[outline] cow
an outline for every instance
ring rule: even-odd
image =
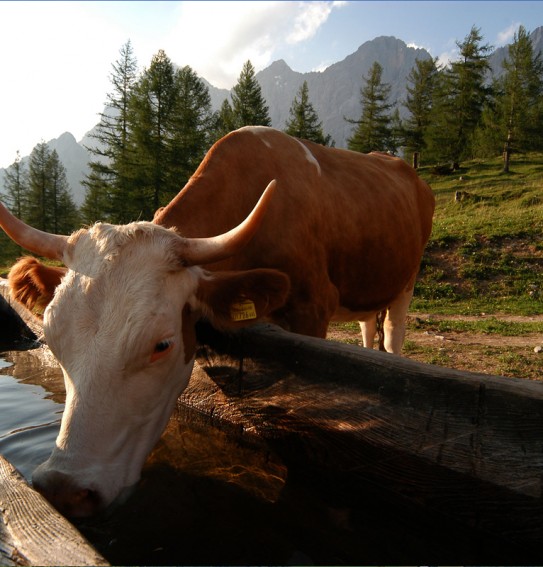
[[[399,354],[404,339],[405,319],[423,252],[431,231],[435,199],[431,190],[403,160],[380,153],[364,154],[318,145],[266,127],[245,127],[232,132],[215,143],[180,193],[150,221],[118,225],[99,223],[66,236],[46,234],[27,226],[0,206],[0,225],[20,245],[38,255],[61,260],[67,268],[43,278],[43,267],[34,259],[23,259],[9,274],[13,296],[23,298],[28,306],[53,296],[44,313],[44,335],[64,371],[67,399],[56,446],[49,459],[35,470],[32,483],[60,510],[70,516],[86,516],[105,508],[138,480],[145,459],[160,436],[177,399],[189,381],[196,349],[195,323],[205,317],[217,328],[228,330],[263,318],[296,333],[325,338],[329,321],[361,320],[364,346],[373,346],[377,313],[386,311],[384,326],[386,350]]]

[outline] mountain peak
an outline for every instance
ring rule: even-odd
[[[292,71],[292,70],[289,66],[283,59],[280,59],[273,62],[269,65],[268,70],[276,72],[279,71],[283,71],[285,70]]]
[[[68,132],[64,132],[64,133],[60,135],[57,139],[59,141],[73,143],[71,142],[76,142],[76,140],[72,133]]]

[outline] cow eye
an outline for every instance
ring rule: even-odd
[[[151,362],[152,362],[160,358],[169,352],[172,348],[174,344],[172,340],[167,339],[159,342],[155,345],[153,353],[151,357]]]
[[[164,352],[170,348],[172,344],[171,341],[167,340],[163,340],[156,344],[155,349],[155,353],[160,353]]]

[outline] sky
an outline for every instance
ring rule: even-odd
[[[117,1],[68,0],[50,1],[0,0],[0,167],[7,167],[15,160],[18,150],[22,156],[29,155],[36,144],[55,138],[68,131],[79,141],[98,121],[111,88],[110,75],[121,48],[130,39],[140,70],[148,66],[153,55],[161,49],[178,65],[188,65],[217,88],[230,88],[236,83],[244,62],[250,59],[257,72],[282,58],[297,72],[320,71],[356,51],[361,44],[382,35],[395,36],[410,45],[424,48],[444,62],[456,59],[456,43],[466,38],[473,24],[481,29],[485,43],[499,47],[511,42],[520,24],[530,32],[543,24],[543,1],[490,0],[356,1],[226,1],[222,0],[160,1],[129,0]]]

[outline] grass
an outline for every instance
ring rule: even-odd
[[[465,333],[491,335],[498,335],[507,337],[518,336],[524,336],[539,333],[543,334],[543,321],[525,322],[521,322],[502,320],[493,317],[475,320],[451,319],[433,320],[431,317],[426,320],[416,319],[409,322],[408,327],[414,330],[424,330],[439,333]]]
[[[541,355],[534,353],[532,348],[515,346],[506,347],[480,344],[446,343],[442,346],[427,345],[421,344],[414,340],[407,339],[404,344],[403,353],[411,359],[429,364],[488,374],[520,378],[538,381],[542,381],[541,370]]]
[[[413,310],[452,314],[500,313],[529,315],[543,312],[543,154],[533,154],[513,161],[512,174],[501,174],[501,158],[467,163],[458,173],[446,176],[435,175],[430,168],[420,169],[420,175],[431,185],[436,197],[436,207],[433,231],[424,256],[412,306]],[[459,201],[454,199],[457,191],[461,191],[464,198]]]

